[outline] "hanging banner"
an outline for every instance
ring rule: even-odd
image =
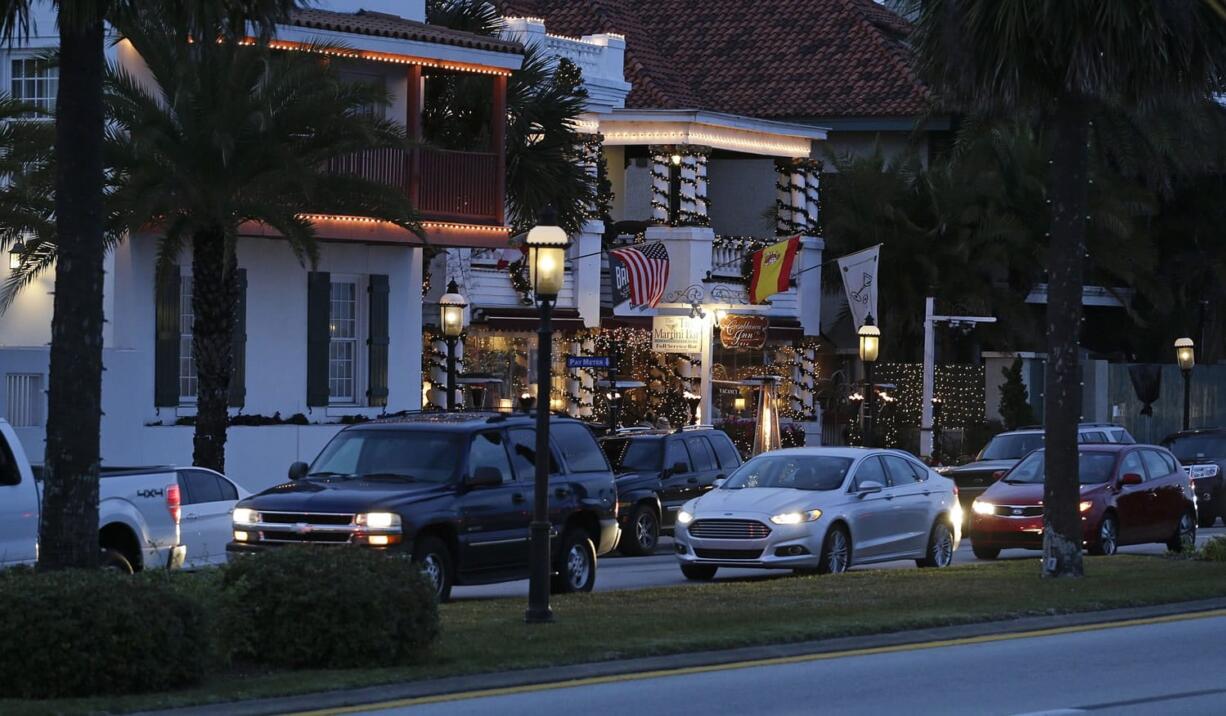
[[[849,307],[853,321],[853,325],[857,329],[865,324],[866,318],[871,315],[875,323],[879,326],[881,322],[877,309],[878,285],[879,245],[839,258],[837,262],[842,276]]]
[[[701,352],[702,327],[700,323],[685,316],[654,316],[652,332],[652,351],[663,353],[677,353],[692,354]]]
[[[608,256],[610,280],[612,295],[612,306],[616,308],[630,301],[631,295],[631,280],[629,271],[621,259],[612,253]]]
[[[764,316],[727,314],[719,324],[721,345],[725,348],[731,349],[735,348],[757,350],[764,347],[769,326],[769,318]]]

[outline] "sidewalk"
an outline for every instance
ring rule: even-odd
[[[542,684],[638,673],[735,664],[742,662],[918,644],[976,637],[1110,623],[1221,609],[1226,609],[1226,598],[1213,599],[1153,606],[1015,619],[875,635],[611,661],[546,668],[499,672],[392,684],[358,689],[192,707],[169,711],[143,712],[147,714],[174,714],[178,716],[252,716],[352,706],[404,699]]]

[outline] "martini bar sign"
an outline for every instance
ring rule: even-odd
[[[735,348],[756,350],[764,347],[769,326],[769,318],[764,316],[727,314],[720,323],[720,340],[723,347],[729,349]]]
[[[659,353],[678,353],[689,354],[702,352],[702,330],[697,321],[693,321],[685,316],[654,316],[653,320],[652,341],[652,351]]]

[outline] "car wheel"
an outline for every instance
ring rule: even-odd
[[[952,564],[954,552],[954,539],[952,530],[948,524],[943,521],[938,521],[933,527],[930,537],[927,553],[923,558],[916,560],[917,566],[924,568],[943,568]]]
[[[1097,541],[1089,546],[1089,552],[1094,555],[1112,555],[1116,553],[1118,546],[1119,525],[1115,516],[1109,514],[1105,516],[1100,526]]]
[[[654,509],[646,505],[639,505],[632,511],[628,529],[623,535],[622,542],[619,546],[619,551],[626,555],[635,556],[652,554],[658,545],[659,535],[659,520]]]
[[[993,560],[997,558],[1002,550],[998,547],[975,544],[972,540],[972,551],[975,557],[982,560]]]
[[[829,530],[824,540],[818,568],[818,574],[837,574],[845,572],[851,565],[851,548],[850,539],[845,528],[836,525]]]
[[[454,579],[454,563],[448,547],[440,538],[428,536],[421,539],[415,547],[413,554],[413,561],[419,565],[432,586],[439,602],[445,602],[449,601]]]
[[[717,574],[718,567],[714,566],[697,564],[682,564],[681,570],[686,579],[696,581],[709,581]]]
[[[130,575],[134,574],[135,570],[128,558],[118,551],[110,548],[103,548],[101,552],[100,561],[100,566],[104,569],[119,572],[123,574]]]
[[[580,529],[572,528],[565,533],[562,540],[561,561],[551,581],[552,593],[569,593],[592,592],[596,577],[596,559],[595,550],[591,540],[587,533]]]
[[[1170,551],[1180,553],[1187,551],[1191,551],[1195,549],[1196,535],[1196,521],[1192,512],[1185,512],[1181,517],[1175,535],[1167,542],[1167,546]]]

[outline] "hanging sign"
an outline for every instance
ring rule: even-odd
[[[682,353],[689,354],[701,352],[702,327],[700,323],[685,316],[654,316],[653,320],[652,337],[652,351],[664,353]]]
[[[722,347],[730,349],[735,348],[756,350],[764,347],[769,326],[769,318],[764,316],[750,315],[739,315],[727,314],[720,323],[720,339]]]
[[[631,277],[628,269],[621,259],[610,252],[608,259],[609,263],[609,271],[612,294],[612,306],[617,307],[629,302],[631,298]]]
[[[589,369],[593,368],[604,369],[609,369],[611,361],[609,356],[585,356],[567,355],[567,368],[585,368]]]
[[[877,311],[878,283],[878,264],[880,245],[840,258],[836,261],[842,275],[850,312],[856,328],[864,325],[867,317],[871,315],[878,327],[881,323],[881,318]]]

